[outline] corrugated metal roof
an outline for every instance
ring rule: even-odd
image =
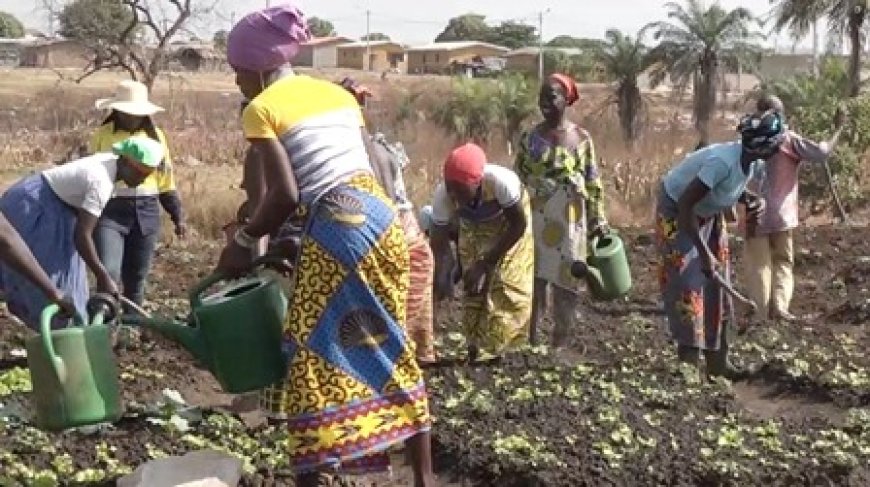
[[[549,47],[545,46],[543,51],[561,52],[567,55],[572,56],[583,54],[583,50],[578,48],[556,47]],[[504,55],[507,57],[519,55],[539,55],[539,47],[525,47],[511,51]]]
[[[411,47],[406,50],[411,51],[447,51],[477,47],[484,47],[508,53],[509,49],[504,47],[489,43],[477,41],[452,41],[450,42],[436,42],[425,45]]]
[[[402,44],[398,42],[390,40],[383,40],[379,41],[356,41],[345,44],[338,46],[340,48],[356,48],[370,46],[368,47],[373,47],[390,45],[394,45],[403,48],[405,47]]]

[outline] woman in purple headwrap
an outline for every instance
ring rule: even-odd
[[[297,8],[287,5],[254,12],[241,20],[228,35],[227,55],[241,92],[250,102],[243,112],[244,134],[256,152],[268,189],[251,217],[224,249],[217,268],[233,277],[250,268],[251,248],[263,237],[278,229],[292,213],[305,222],[294,271],[294,289],[289,306],[284,338],[289,361],[287,379],[265,391],[261,398],[270,411],[286,419],[290,437],[289,454],[297,474],[297,486],[317,485],[319,471],[351,473],[385,469],[389,464],[386,450],[406,439],[418,487],[433,486],[429,432],[430,420],[425,384],[405,327],[410,268],[409,254],[397,207],[374,177],[366,145],[368,137],[360,108],[355,98],[336,83],[293,74],[289,62],[309,35],[304,18]]]

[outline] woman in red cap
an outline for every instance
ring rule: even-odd
[[[552,340],[553,347],[562,347],[576,318],[579,282],[570,272],[571,265],[577,260],[585,260],[587,252],[587,235],[604,234],[607,230],[602,197],[603,193],[592,140],[588,133],[566,118],[566,109],[579,99],[578,86],[569,76],[554,73],[541,88],[538,103],[545,120],[522,136],[516,160],[516,171],[530,193],[535,243],[535,281],[533,323],[538,324],[546,307],[548,290],[552,290],[554,326]]]
[[[442,300],[450,287],[452,269],[449,232],[451,227],[459,226],[459,250],[464,280],[463,327],[469,346],[469,360],[503,354],[508,349],[527,343],[531,312],[534,270],[534,243],[531,228],[528,196],[516,174],[508,168],[488,163],[485,153],[479,146],[469,143],[452,151],[444,165],[444,182],[437,187],[433,198],[431,243],[435,257],[436,300]]]

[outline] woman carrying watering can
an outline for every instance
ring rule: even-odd
[[[508,168],[488,163],[483,149],[474,144],[468,143],[453,150],[445,162],[443,172],[444,181],[436,188],[432,204],[431,242],[435,258],[436,301],[444,300],[452,286],[454,268],[450,248],[450,229],[459,227],[459,252],[464,273],[463,327],[469,346],[469,360],[501,355],[510,349],[527,343],[534,282],[534,243],[531,229],[528,196],[516,174]]]
[[[171,158],[164,133],[154,125],[151,117],[164,109],[149,102],[147,86],[135,81],[126,80],[119,83],[115,97],[96,101],[96,108],[110,111],[109,115],[92,135],[88,148],[92,153],[110,151],[113,144],[134,135],[147,137],[162,145],[164,157],[160,169],[154,172],[137,187],[117,186],[102,215],[95,231],[94,239],[100,259],[115,281],[123,284],[123,295],[140,307],[144,302],[145,287],[160,229],[160,205],[169,214],[175,226],[175,234],[180,237],[186,233],[181,203],[176,188]]]
[[[273,412],[284,413],[289,434],[288,452],[300,486],[317,485],[321,471],[349,473],[388,468],[388,448],[407,440],[417,486],[433,486],[429,433],[430,423],[425,385],[404,326],[409,273],[408,250],[396,208],[374,178],[366,149],[367,132],[359,105],[351,95],[335,83],[294,74],[289,63],[310,35],[302,12],[288,4],[251,13],[236,24],[228,35],[227,58],[236,73],[236,83],[250,103],[243,113],[244,136],[257,149],[268,188],[252,217],[221,254],[217,270],[231,276],[245,273],[251,266],[250,248],[262,237],[278,229],[293,212],[302,216],[305,225],[295,271],[294,293],[290,299],[284,342],[289,362],[287,378],[266,397]]]
[[[565,110],[579,99],[578,87],[572,78],[562,74],[553,74],[541,87],[538,103],[545,120],[522,136],[515,164],[517,172],[530,194],[535,242],[535,287],[532,327],[539,323],[547,306],[547,291],[552,290],[554,323],[552,345],[556,348],[563,347],[576,318],[578,301],[577,294],[581,282],[570,273],[573,262],[586,260],[588,242],[587,236],[602,236],[608,232],[604,212],[602,183],[599,174],[593,142],[588,133],[567,119]]]
[[[403,172],[410,162],[402,144],[391,144],[382,133],[378,132],[372,135],[369,150],[374,170],[388,195],[392,197],[398,209],[410,255],[410,278],[406,313],[408,334],[415,344],[417,361],[423,364],[431,364],[435,362],[432,298],[433,276],[433,256],[427,238],[420,228],[413,212],[413,205],[408,197],[404,181]],[[344,78],[339,84],[354,95],[361,107],[365,108],[367,99],[372,95],[370,91],[350,78]]]
[[[118,288],[108,271],[99,260],[92,236],[98,221],[112,194],[117,181],[122,181],[132,187],[137,186],[157,169],[164,157],[162,144],[148,138],[132,137],[112,145],[112,153],[99,153],[58,166],[24,178],[7,190],[0,200],[0,209],[25,242],[58,289],[73,302],[80,313],[84,313],[89,294],[86,267],[96,276],[97,291],[117,295]],[[0,283],[5,293],[9,310],[34,330],[38,327],[41,312],[49,301],[40,288],[4,266],[0,268]]]
[[[684,362],[698,366],[701,350],[705,356],[708,374],[736,379],[742,374],[728,361],[726,328],[723,324],[724,289],[727,285],[729,254],[727,234],[723,214],[739,202],[747,206],[749,219],[757,219],[764,209],[764,201],[746,189],[747,183],[760,169],[761,164],[775,155],[786,136],[783,121],[777,113],[770,111],[765,113],[744,116],[738,127],[740,141],[711,145],[690,154],[664,176],[660,190],[657,211],[656,233],[660,258],[659,278],[664,306],[672,338],[677,342],[678,358]]]

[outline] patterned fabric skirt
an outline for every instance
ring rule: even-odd
[[[75,247],[75,230],[77,218],[75,211],[58,197],[40,174],[35,174],[21,180],[7,190],[0,200],[0,210],[20,235],[40,265],[56,286],[60,290],[73,301],[80,313],[84,314],[89,294],[86,265]],[[38,330],[41,312],[49,303],[42,291],[32,283],[7,266],[0,264],[0,288],[4,293],[8,309],[31,329]],[[52,324],[53,328],[63,327],[67,321],[58,319]]]
[[[658,201],[656,223],[656,237],[659,253],[659,283],[671,337],[680,345],[709,350],[719,350],[724,308],[724,291],[703,274],[698,251],[688,233],[681,231],[677,224],[678,211],[676,202],[669,197],[662,185]],[[699,220],[701,235],[724,269],[721,273],[724,279],[731,275],[728,268],[730,262],[726,227],[721,214],[711,218]]]
[[[498,355],[514,347],[523,345],[528,341],[534,285],[534,261],[535,255],[532,225],[528,225],[525,233],[499,263],[489,283],[487,292],[480,296],[463,296],[463,326],[465,335],[470,344],[477,345],[482,353]],[[475,222],[464,219],[460,220],[459,239],[459,254],[462,267],[467,270],[491,248],[494,242],[504,234],[509,224],[503,217],[487,222]],[[524,192],[522,204],[528,221],[530,218],[529,199]]]
[[[585,261],[587,254],[587,237],[585,200],[564,186],[547,195],[532,196],[531,207],[535,241],[535,273],[537,278],[553,284],[565,290],[577,293],[582,283],[570,273],[573,262],[580,260]]]
[[[400,211],[400,217],[408,245],[410,257],[410,280],[406,310],[408,334],[416,347],[416,355],[418,359],[426,361],[434,361],[436,357],[434,347],[433,314],[433,270],[434,264],[433,255],[427,239],[420,229],[415,216],[412,211]]]
[[[286,419],[289,432],[289,454],[296,472],[327,471],[353,473],[382,470],[389,466],[386,449],[430,428],[426,389],[405,329],[405,321],[409,274],[409,252],[396,210],[372,175],[357,176],[323,196],[316,205],[309,208],[296,267],[294,289],[285,326],[285,349],[289,359],[288,374],[285,382],[262,392],[260,405]]]

